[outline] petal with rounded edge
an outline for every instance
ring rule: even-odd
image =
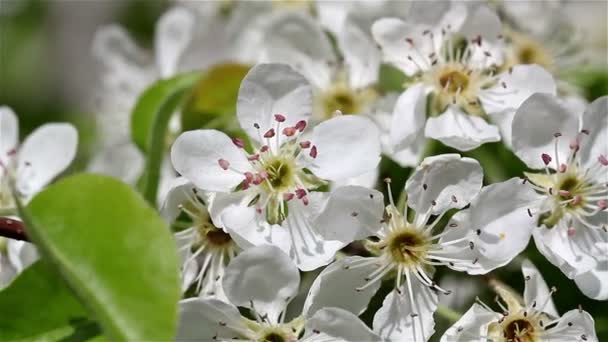
[[[189,44],[194,34],[195,16],[184,8],[177,7],[171,9],[162,15],[159,20],[156,27],[155,44],[155,54],[157,65],[159,69],[161,77],[165,78],[174,75],[177,71],[178,64],[184,51]]]
[[[320,215],[315,220],[314,225],[318,228],[319,234],[327,240],[337,240],[346,243],[365,238],[376,233],[381,227],[381,222],[384,210],[384,202],[382,193],[378,191],[358,186],[344,186],[336,189],[331,192],[327,203]]]
[[[28,195],[32,195],[39,191],[53,179],[67,168],[74,158],[76,154],[78,141],[78,132],[71,124],[57,124],[56,123],[43,125],[30,134],[22,144],[18,152],[17,181],[17,189],[23,193]]]
[[[531,306],[535,303],[537,308],[550,315],[553,317],[560,317],[551,297],[551,293],[539,270],[527,259],[522,262],[522,271],[525,280],[524,297],[524,302],[527,306]],[[544,304],[544,308],[540,306]]]
[[[312,158],[305,154],[306,162],[310,164],[309,169],[318,177],[329,180],[341,180],[360,175],[375,169],[379,162],[381,151],[379,130],[370,119],[358,116],[344,115],[323,122],[314,128],[311,140],[317,151],[316,158]]]
[[[433,214],[441,213],[449,208],[464,208],[480,191],[483,179],[483,170],[477,161],[471,158],[463,157],[457,154],[444,154],[425,158],[406,182],[405,190],[408,195],[408,206],[423,214],[432,207]]]
[[[344,56],[344,59],[348,69],[349,81],[350,86],[357,89],[369,86],[374,84],[378,81],[379,70],[381,62],[381,55],[371,36],[360,27],[355,24],[349,17],[344,23],[337,37],[337,43]]]
[[[384,300],[382,306],[376,313],[373,320],[373,330],[386,340],[395,342],[400,341],[428,341],[434,332],[434,324],[433,314],[437,307],[437,295],[427,287],[421,284],[417,279],[413,279],[412,284],[412,291],[414,299],[414,303],[410,302],[406,285],[402,285],[398,293],[396,289],[388,294]]]
[[[351,256],[336,261],[324,269],[314,281],[307,297],[302,311],[304,316],[309,317],[324,307],[337,307],[348,311],[358,316],[366,310],[369,302],[372,297],[380,287],[380,281],[360,291],[356,291],[356,288],[366,283],[365,279],[379,267],[373,262],[378,258],[366,258],[358,256]]]
[[[560,318],[558,324],[547,333],[549,333],[554,329],[559,331],[553,340],[557,342],[567,342],[572,341],[572,335],[585,336],[584,342],[598,342],[598,339],[595,330],[593,317],[585,311],[575,309],[567,312]]]
[[[497,127],[487,122],[481,117],[466,114],[455,106],[449,106],[447,110],[442,114],[436,117],[431,117],[427,119],[425,130],[426,137],[435,139],[440,141],[446,145],[457,149],[461,151],[467,151],[476,148],[485,143],[500,141],[501,137]]]
[[[597,300],[608,300],[608,260],[604,260],[599,262],[596,267],[574,278],[576,284],[583,294],[590,298]]]
[[[180,206],[189,202],[195,195],[194,191],[195,189],[194,185],[184,177],[178,177],[171,181],[167,194],[163,201],[160,212],[163,217],[168,223],[172,223],[177,218],[181,212]]]
[[[223,288],[228,299],[234,304],[238,306],[251,308],[252,303],[254,311],[261,316],[267,316],[270,322],[277,322],[280,315],[297,292],[300,280],[298,268],[282,250],[275,246],[266,245],[254,247],[244,251],[231,261],[226,269],[223,279]]]
[[[260,141],[260,136],[272,128],[276,129],[275,113],[285,116],[286,120],[282,123],[282,127],[292,127],[302,120],[308,120],[312,112],[312,89],[309,83],[304,77],[289,66],[284,64],[258,64],[250,70],[241,83],[237,103],[237,116],[242,128],[253,140]],[[285,138],[277,132],[279,139]],[[257,123],[259,129],[254,128]]]
[[[245,179],[243,173],[251,170],[251,166],[243,151],[239,149],[225,133],[215,130],[197,130],[183,133],[176,139],[171,150],[171,160],[176,171],[189,180],[200,189],[211,191],[230,192]],[[224,169],[220,164],[220,161],[228,162],[229,169]]]
[[[488,336],[488,326],[494,321],[498,321],[501,316],[497,313],[489,311],[479,304],[475,303],[471,307],[454,325],[447,330],[441,338],[440,342],[485,342],[488,340],[484,336]]]
[[[419,133],[423,129],[426,122],[426,109],[427,87],[423,84],[419,83],[410,87],[398,97],[392,114],[390,128],[389,126],[390,143],[393,150],[398,150],[406,148],[414,142]]]
[[[246,338],[250,336],[245,336],[235,329],[244,331],[248,328],[244,325],[244,321],[236,307],[216,299],[208,299],[190,298],[181,301],[179,309],[179,320],[177,332],[176,341],[209,341],[216,340],[219,336],[223,339],[230,339],[234,337]]]
[[[6,106],[0,106],[0,162],[6,159],[6,155],[12,150],[17,148],[17,145],[19,141],[19,133],[18,122],[17,118],[15,114],[11,108]]]
[[[562,106],[555,96],[539,93],[529,97],[516,112],[512,124],[512,134],[513,152],[531,168],[540,169],[545,167],[542,157],[543,152],[556,160],[555,152],[555,133],[563,135],[559,138],[558,147],[558,159],[566,162],[569,152],[569,143],[578,135],[579,125],[579,117]],[[554,163],[550,165],[555,168]]]
[[[597,99],[590,104],[582,116],[582,129],[589,131],[589,136],[583,136],[581,143],[581,160],[584,166],[589,167],[596,163],[600,154],[608,159],[608,96],[604,96]]]
[[[265,59],[273,63],[284,63],[289,65],[306,77],[315,87],[323,89],[329,86],[332,80],[332,71],[330,67],[337,61],[330,41],[318,22],[309,15],[302,13],[288,11],[273,19],[265,31],[264,49]]]
[[[350,312],[339,308],[331,307],[326,307],[318,311],[310,318],[306,322],[307,331],[313,331],[318,332],[329,340],[336,341],[352,342],[367,341],[371,342],[378,341],[382,339],[372,331],[356,316]]]

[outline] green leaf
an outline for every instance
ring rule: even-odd
[[[146,154],[145,172],[140,184],[145,198],[152,204],[156,203],[156,197],[162,160],[166,152],[166,145],[169,121],[175,110],[182,102],[184,97],[199,78],[201,74],[195,73],[180,75],[173,78],[158,81],[144,91],[133,110],[131,118],[131,132],[134,143]]]
[[[215,66],[209,69],[198,81],[189,96],[182,109],[181,122],[183,130],[191,130],[203,128],[213,128],[230,131],[239,130],[239,125],[235,118],[237,98],[241,82],[251,67],[241,64],[229,63]]]
[[[180,295],[177,253],[170,231],[158,214],[136,193],[127,185],[107,176],[84,174],[66,178],[52,185],[35,197],[26,208],[21,208],[21,216],[31,237],[43,255],[63,277],[70,287],[100,325],[105,335],[111,340],[171,340],[174,336],[177,318],[177,305]]]
[[[56,341],[80,334],[84,338],[83,331],[90,337],[99,334],[99,330],[95,323],[87,319],[88,314],[59,276],[53,273],[47,265],[40,261],[28,268],[9,286],[0,293],[0,341]]]

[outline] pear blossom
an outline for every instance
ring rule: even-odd
[[[549,288],[534,265],[527,260],[522,263],[522,270],[525,281],[525,287],[523,298],[510,289],[500,285],[494,286],[502,302],[497,301],[501,311],[497,313],[486,304],[480,301],[472,306],[441,338],[441,342],[454,342],[458,341],[475,342],[489,341],[504,342],[535,342],[598,341],[594,328],[594,322],[591,316],[580,308],[569,311],[560,317],[551,298],[556,291],[556,287]]]
[[[38,128],[23,140],[20,145],[19,140],[18,120],[11,108],[3,106],[0,109],[0,216],[9,216],[5,220],[5,224],[17,224],[17,205],[15,193],[19,201],[27,202],[46,185],[67,168],[74,158],[76,153],[78,135],[76,130],[72,125],[63,123],[49,123]],[[0,287],[4,287],[13,280],[16,275],[38,258],[35,247],[31,244],[26,242],[0,237]]]
[[[503,52],[496,48],[501,32],[500,20],[487,6],[468,7],[462,3],[455,2],[436,25],[420,24],[395,18],[384,18],[375,22],[372,29],[375,39],[382,48],[384,59],[414,79],[398,100],[393,114],[390,137],[395,150],[406,148],[422,129],[427,138],[436,139],[447,145],[463,151],[471,150],[485,143],[501,140],[500,130],[504,136],[510,136],[510,123],[513,113],[525,99],[535,92],[555,93],[555,83],[549,73],[535,65],[516,66],[498,74],[494,71],[503,61]],[[427,106],[427,99],[430,95],[430,100]]]
[[[334,214],[322,215],[317,221],[326,228],[323,232],[326,238],[349,242],[362,236],[373,236],[377,239],[368,241],[364,244],[373,257],[346,257],[331,265],[320,274],[319,279],[330,278],[351,286],[354,292],[371,297],[379,287],[381,280],[390,276],[395,277],[395,288],[385,299],[381,308],[375,315],[373,326],[375,332],[389,341],[427,341],[433,333],[433,314],[436,309],[438,300],[437,293],[448,295],[451,291],[440,287],[433,279],[435,266],[444,266],[473,274],[482,274],[507,263],[522,250],[512,249],[500,256],[486,255],[495,239],[485,242],[486,231],[492,222],[480,221],[472,225],[450,222],[442,232],[434,232],[444,216],[451,209],[461,209],[473,202],[470,211],[479,205],[475,202],[477,197],[486,196],[488,189],[482,187],[483,172],[477,161],[454,154],[448,154],[425,158],[406,184],[407,204],[404,212],[399,211],[390,197],[390,204],[383,210],[382,201],[363,203],[356,200],[338,201],[338,193],[347,198],[357,198],[349,193],[357,190],[346,187],[338,190],[327,206],[343,206],[351,210],[334,210]],[[519,211],[519,217],[527,217],[525,207]],[[381,193],[370,193],[370,197],[381,197]],[[415,215],[408,215],[408,207],[415,211]],[[500,185],[506,190],[512,184]],[[527,240],[531,233],[527,228]],[[351,214],[336,214],[335,212],[343,212]],[[342,227],[352,227],[348,231]]]
[[[535,94],[523,103],[513,119],[513,150],[530,168],[541,171],[526,173],[528,186],[536,192],[536,200],[528,205],[529,215],[534,218],[537,228],[533,229],[533,236],[537,247],[548,260],[561,269],[564,274],[575,281],[583,293],[591,298],[608,299],[608,158],[608,97],[599,98],[592,103],[582,115],[568,110],[557,98],[542,94]]]
[[[180,230],[174,234],[177,246],[182,262],[182,291],[187,292],[192,286],[195,293],[202,297],[215,298],[226,301],[221,284],[221,279],[228,264],[241,250],[228,233],[213,224],[210,214],[212,207],[213,194],[198,190],[194,185],[182,177],[174,179],[168,192],[162,207],[161,212],[166,220]],[[189,218],[186,222],[179,217],[183,214]]]
[[[310,85],[305,78],[286,65],[276,64],[259,64],[250,70],[242,83],[237,104],[237,115],[242,128],[250,137],[253,148],[249,153],[243,140],[232,138],[217,130],[199,130],[182,133],[173,145],[171,154],[173,165],[178,172],[202,190],[216,192],[214,204],[217,210],[211,219],[244,245],[275,244],[291,256],[301,269],[310,270],[329,263],[337,250],[345,245],[340,241],[324,241],[319,234],[320,227],[313,222],[322,211],[331,193],[317,191],[333,181],[354,177],[374,169],[379,162],[380,146],[377,129],[369,119],[355,116],[341,116],[326,121],[314,128],[308,138],[303,138],[312,109],[312,94]]]
[[[230,302],[226,303],[215,299],[197,298],[183,300],[180,304],[180,318],[176,341],[291,341],[313,342],[330,341],[379,341],[382,340],[361,322],[356,314],[338,306],[336,300],[323,308],[307,307],[295,317],[286,317],[286,309],[297,292],[300,281],[298,269],[289,257],[275,246],[264,245],[251,248],[238,255],[227,268],[223,283],[224,290]],[[326,296],[337,289],[332,287],[327,294],[327,289],[310,290],[307,301],[312,300],[317,296]],[[236,307],[248,309],[254,319],[242,315]],[[343,305],[349,306],[348,297]]]

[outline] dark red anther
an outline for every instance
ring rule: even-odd
[[[303,132],[307,125],[307,122],[304,120],[299,120],[294,127],[301,132]]]
[[[309,154],[311,156],[309,157],[316,158],[317,156],[317,148],[316,146],[312,146],[312,147]]]
[[[232,138],[232,140],[233,144],[240,148],[244,148],[245,144],[243,140],[239,138]]]
[[[286,119],[284,115],[280,114],[275,114],[274,117],[277,122],[285,122]]]
[[[263,136],[265,138],[271,138],[275,136],[275,130],[272,128],[268,130]]]

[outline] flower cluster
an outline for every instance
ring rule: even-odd
[[[560,316],[551,298],[557,290],[546,285],[539,271],[522,254],[532,239],[538,251],[587,297],[597,300],[608,300],[608,95],[588,103],[564,76],[566,68],[578,65],[583,58],[564,48],[575,43],[557,35],[545,46],[549,33],[529,24],[546,18],[525,18],[537,8],[522,9],[506,1],[497,8],[479,2],[332,2],[328,1],[184,2],[165,13],[157,24],[153,60],[116,25],[99,30],[92,50],[103,66],[103,89],[101,127],[104,139],[88,168],[110,174],[134,185],[143,170],[142,154],[131,142],[127,116],[141,92],[155,80],[232,63],[248,69],[240,84],[230,127],[209,125],[195,129],[180,127],[187,110],[179,111],[170,125],[161,173],[160,212],[173,231],[181,263],[182,296],[177,340],[282,342],[361,341],[428,341],[435,333],[435,317],[445,296],[454,296],[460,289],[440,284],[440,275],[451,272],[470,277],[481,274],[498,297],[494,308],[479,299],[440,337],[441,341],[500,341],[505,342],[598,341],[592,316],[579,307]],[[75,154],[76,135],[72,127],[54,123],[40,128],[18,145],[16,118],[8,108],[0,108],[0,214],[14,214],[16,196],[25,202],[68,166]],[[0,238],[0,287],[35,259],[35,249],[27,243]],[[496,155],[490,162],[474,151],[485,151],[491,142],[520,159],[527,171],[513,175]],[[522,268],[526,286],[522,297],[492,272],[509,264]],[[385,70],[399,76],[399,86],[391,88],[381,85]],[[387,177],[384,162],[398,165],[399,172]],[[492,178],[490,167],[509,176]],[[566,23],[546,23],[544,27],[564,27]],[[369,321],[358,318],[367,310]]]

